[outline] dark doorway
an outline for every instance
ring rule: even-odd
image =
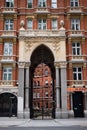
[[[74,117],[84,117],[84,113],[83,100],[84,96],[82,92],[74,92],[73,95],[73,107],[74,113]]]
[[[50,49],[43,45],[40,46],[32,53],[31,58],[30,76],[30,87],[31,85],[30,90],[30,117],[34,119],[44,119],[55,118],[55,84],[54,86],[55,78],[55,73],[54,62],[54,58],[52,52],[51,53]],[[50,84],[51,84],[52,88],[51,97],[51,99],[48,92],[48,84],[47,80],[46,83],[44,80],[45,84],[46,85],[42,84],[41,86],[41,81],[42,83],[44,79],[44,75],[43,71],[41,76],[39,77],[37,82],[35,82],[35,71],[38,66],[42,65],[41,70],[44,71],[44,66],[47,66],[50,70],[50,76],[52,80]],[[35,98],[37,95],[37,100],[35,103],[36,98]],[[45,90],[46,88],[47,92],[45,94]],[[39,88],[41,92],[39,94]],[[41,79],[42,81],[39,80],[40,77]],[[47,75],[47,71],[46,69],[46,73]],[[46,76],[45,80],[47,78]],[[35,90],[36,88],[37,90]],[[37,93],[35,92],[37,91]]]
[[[14,95],[10,93],[2,93],[4,94],[0,94],[0,116],[2,117],[6,117],[17,116],[17,97]]]

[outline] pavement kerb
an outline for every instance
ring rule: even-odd
[[[61,119],[47,120],[39,120],[25,119],[21,119],[13,117],[9,118],[2,118],[1,116],[0,121],[0,127],[14,126],[23,127],[33,127],[38,126],[36,127],[45,126],[78,126],[76,125],[80,126],[87,127],[87,118],[82,118],[68,119]]]

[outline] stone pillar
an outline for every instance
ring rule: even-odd
[[[67,84],[66,75],[67,77],[66,72],[66,67],[65,62],[63,65],[62,63],[61,70],[61,117],[64,118],[68,118],[67,105]]]
[[[26,76],[25,83],[26,81],[25,86],[25,107],[24,114],[24,118],[28,118],[29,119],[30,118],[30,114],[29,103],[29,64],[27,64],[26,67]]]
[[[18,118],[23,118],[23,114],[24,102],[24,63],[19,63],[19,66],[18,75],[19,73],[18,78]]]
[[[60,118],[61,117],[60,112],[60,92],[59,79],[59,68],[57,64],[55,65],[56,69],[56,115],[55,113],[56,117],[56,118]]]

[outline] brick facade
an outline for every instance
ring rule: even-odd
[[[20,78],[19,71],[21,69],[26,69],[26,73],[24,70],[24,74],[27,75],[27,70],[31,65],[31,55],[33,54],[34,50],[38,48],[42,44],[48,47],[54,56],[54,60],[52,66],[54,63],[55,70],[54,74],[55,86],[54,88],[57,92],[57,87],[61,87],[59,102],[60,106],[57,110],[55,107],[55,112],[61,113],[61,108],[63,112],[69,111],[68,117],[72,115],[75,116],[73,93],[79,94],[81,91],[83,95],[83,101],[82,103],[83,107],[84,115],[87,116],[87,102],[86,104],[87,96],[87,43],[87,23],[86,25],[87,17],[87,0],[76,0],[78,1],[72,0],[70,3],[70,0],[61,0],[59,3],[59,0],[55,1],[57,2],[56,4],[54,0],[54,5],[52,5],[52,0],[46,0],[46,3],[42,2],[40,6],[38,4],[39,0],[32,0],[32,3],[29,3],[30,8],[28,5],[27,0],[15,0],[6,3],[6,0],[1,0],[0,3],[0,93],[10,93],[16,96],[18,100],[18,110],[20,105],[19,101],[20,97],[22,97],[22,101],[23,109],[20,110],[19,115],[24,112],[26,117],[26,110],[28,99],[26,95],[27,91],[27,87],[32,87],[29,78],[24,80],[22,86],[20,86],[20,81],[19,83]],[[67,96],[67,100],[66,102],[67,106],[67,110],[64,110],[64,108],[61,94],[63,94],[62,83],[63,79],[57,79],[56,74],[56,68],[59,68],[59,77],[62,77],[62,68],[66,68],[66,72]],[[57,96],[55,96],[56,104],[57,107]],[[22,96],[21,96],[19,91],[22,91]],[[59,118],[61,118],[62,114],[59,114]],[[61,20],[65,23],[60,24]],[[61,34],[62,30],[65,34]],[[12,48],[11,46],[9,43],[12,43]],[[28,105],[28,112],[29,110],[29,103]],[[74,114],[71,113],[73,109]],[[55,81],[60,80],[58,83]],[[10,67],[13,70],[9,70]],[[51,7],[54,6],[54,8]],[[63,84],[64,86],[64,81]],[[66,93],[65,96],[66,98]],[[30,112],[31,114],[31,109]],[[80,115],[75,115],[78,116]]]

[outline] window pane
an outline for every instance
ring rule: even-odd
[[[73,68],[73,71],[76,72],[76,68]]]
[[[81,68],[78,68],[78,72],[81,72]]]
[[[4,43],[4,55],[12,55],[12,43]]]
[[[81,74],[78,74],[78,80],[79,80],[83,79],[80,77],[82,77]]]
[[[80,48],[77,48],[77,55],[80,55]]]
[[[13,7],[14,5],[14,0],[6,0],[6,7]]]
[[[12,78],[12,74],[8,74],[8,80],[11,80]]]
[[[7,80],[7,74],[4,74],[4,79],[2,80]]]
[[[32,8],[33,0],[28,0],[28,8]]]
[[[32,23],[32,19],[29,19],[28,22],[28,29],[32,29],[33,25]]]
[[[54,19],[52,21],[52,29],[57,29],[57,21],[58,20]]]
[[[57,0],[52,0],[52,8],[57,8]]]
[[[46,0],[39,0],[38,2],[38,6],[41,7],[46,7]]]
[[[77,76],[74,72],[74,80],[77,80]]]

